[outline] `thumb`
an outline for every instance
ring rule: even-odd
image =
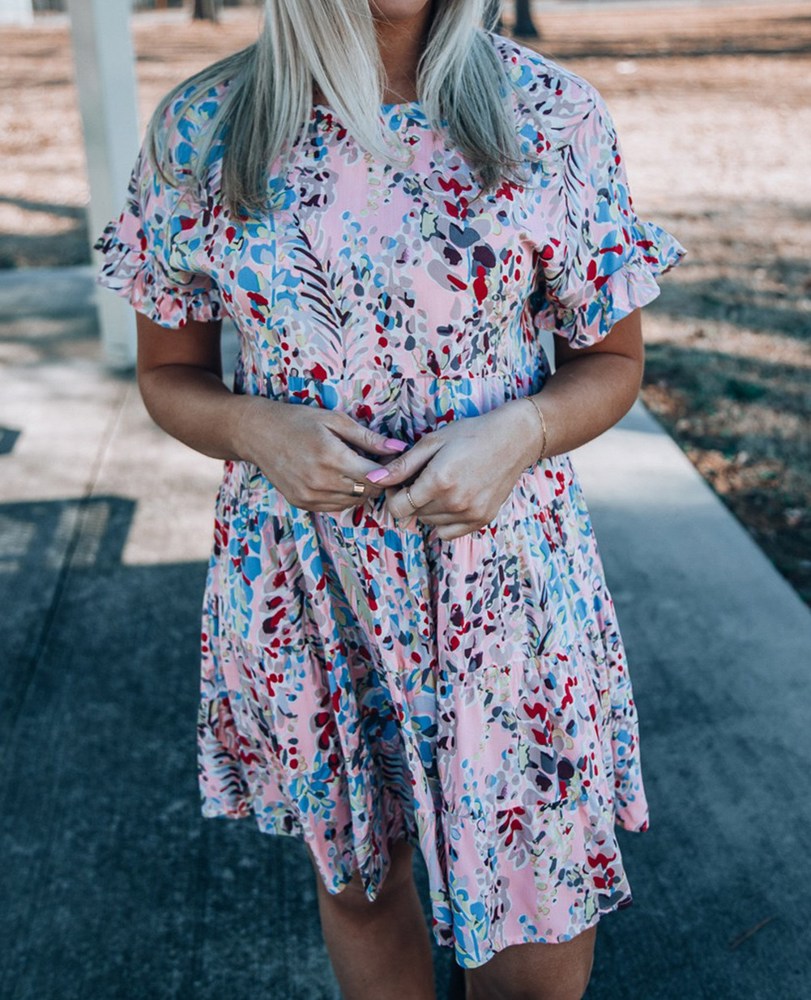
[[[396,457],[382,468],[373,470],[367,474],[367,479],[374,483],[387,487],[402,484],[419,473],[441,446],[441,440],[430,440],[439,437],[431,434],[422,439],[406,452]]]

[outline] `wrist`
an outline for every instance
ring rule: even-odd
[[[234,395],[230,434],[233,450],[240,461],[245,461],[258,465],[257,456],[257,446],[262,437],[266,437],[271,416],[270,411],[273,407],[279,405],[278,401],[259,396],[245,395]]]
[[[522,460],[525,467],[531,467],[543,458],[548,456],[548,447],[547,430],[544,419],[539,408],[527,397],[522,397],[512,401],[509,405],[517,422],[514,434],[521,443],[522,451]]]
[[[529,403],[535,411],[539,426],[540,440],[538,448],[536,461],[540,461],[548,457],[549,446],[548,435],[548,428],[544,410],[534,396],[526,396],[525,401]]]

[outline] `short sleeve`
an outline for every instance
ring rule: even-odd
[[[533,315],[534,326],[564,336],[573,347],[585,347],[604,339],[618,320],[655,299],[660,291],[656,279],[679,261],[686,251],[669,233],[651,222],[641,221],[634,211],[618,137],[610,115],[600,95],[590,87],[585,92],[589,98],[583,114],[559,147],[558,185],[552,188],[556,197],[555,221],[538,251],[540,302]]]
[[[127,299],[135,309],[160,326],[176,328],[185,326],[189,320],[214,321],[222,317],[222,301],[212,276],[190,269],[188,255],[174,252],[173,240],[180,232],[187,238],[189,230],[201,228],[206,213],[190,189],[176,187],[161,176],[146,150],[142,148],[132,173],[124,206],[119,218],[109,223],[95,245],[103,258],[97,278],[99,283]]]

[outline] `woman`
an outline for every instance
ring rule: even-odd
[[[431,946],[411,877],[412,849],[418,845],[428,868],[435,940],[454,949],[471,998],[580,998],[588,982],[597,921],[631,900],[613,826],[645,830],[647,811],[639,767],[636,715],[620,637],[583,499],[566,453],[614,425],[638,395],[643,359],[639,309],[659,293],[654,279],[684,253],[674,239],[634,215],[612,121],[596,91],[577,76],[482,27],[484,0],[268,0],[258,44],[196,76],[168,96],[156,113],[122,214],[98,242],[106,257],[100,280],[132,301],[138,315],[138,381],[148,411],[167,432],[206,455],[225,460],[204,604],[199,755],[204,816],[253,817],[262,831],[303,838],[313,864],[325,942],[345,998],[432,998]],[[232,316],[242,344],[232,393],[221,381],[220,319]],[[545,329],[557,333],[553,375],[540,341]]]

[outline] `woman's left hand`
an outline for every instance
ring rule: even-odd
[[[512,490],[520,474],[537,460],[541,445],[538,416],[531,412],[532,403],[513,400],[481,416],[459,419],[425,435],[413,447],[385,464],[386,477],[375,478],[376,484],[386,488],[386,507],[396,519],[413,519],[435,526],[440,539],[452,539],[469,533],[492,521]],[[408,502],[406,487],[417,510]]]

